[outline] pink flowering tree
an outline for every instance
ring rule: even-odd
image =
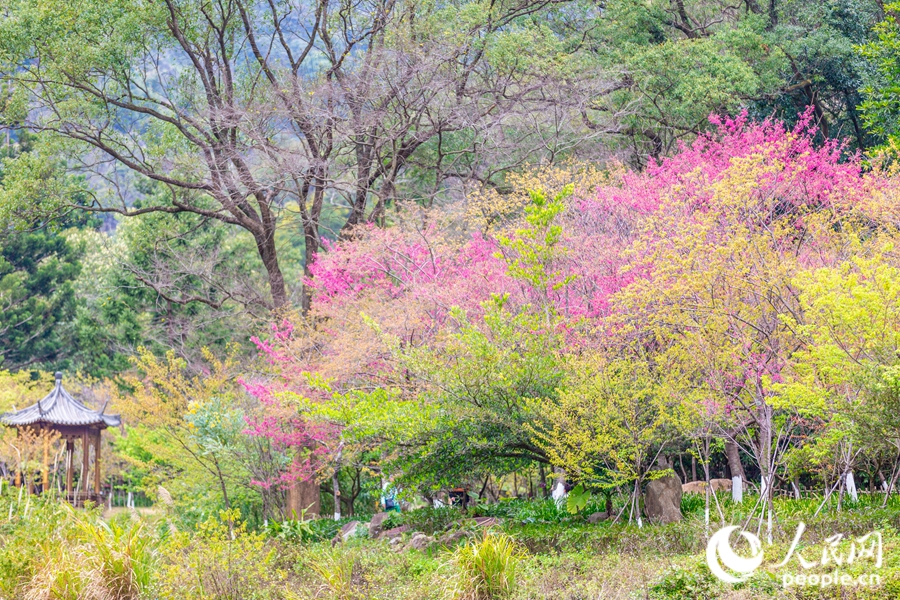
[[[551,460],[541,448],[509,432],[546,417],[534,399],[553,401],[569,356],[638,352],[665,375],[664,393],[699,404],[703,423],[687,423],[680,431],[697,430],[708,439],[714,425],[726,439],[732,473],[742,472],[738,448],[755,463],[763,490],[761,514],[766,513],[784,449],[796,441],[788,408],[778,402],[781,385],[792,372],[795,353],[808,341],[797,331],[804,318],[793,281],[800,272],[841,263],[865,241],[861,225],[890,222],[897,213],[886,201],[895,184],[880,173],[863,173],[858,156],[844,157],[838,143],[816,146],[810,112],[792,130],[773,120],[751,123],[744,114],[734,119],[712,118],[715,130],[640,173],[616,167],[589,189],[532,189],[523,214],[504,227],[474,232],[426,218],[387,228],[361,227],[352,238],[330,245],[310,267],[314,306],[306,319],[275,328],[260,349],[276,376],[247,386],[267,408],[267,417],[250,424],[250,430],[298,453],[276,485],[334,470],[353,445],[379,451],[384,464],[424,480],[454,460],[480,474]],[[505,443],[476,447],[453,440],[485,439],[488,423],[504,423],[493,435]]]
[[[767,518],[771,535],[772,491],[783,454],[793,439],[792,419],[779,416],[777,395],[786,370],[805,341],[797,330],[804,317],[794,281],[799,272],[840,263],[854,245],[862,242],[855,224],[871,217],[868,199],[880,183],[875,176],[863,176],[857,156],[842,161],[840,144],[831,142],[817,148],[813,143],[815,131],[808,113],[792,131],[775,121],[749,123],[745,114],[735,119],[713,119],[718,129],[643,174],[659,203],[653,215],[642,222],[629,266],[641,274],[614,299],[621,330],[644,345],[656,348],[660,365],[682,389],[707,390],[726,424],[722,432],[752,457],[760,473],[760,513]]]

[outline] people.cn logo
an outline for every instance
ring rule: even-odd
[[[763,557],[762,543],[757,536],[741,529],[740,534],[749,544],[752,556],[745,558],[736,554],[730,544],[731,533],[740,528],[736,526],[728,526],[719,530],[709,539],[706,553],[707,563],[713,574],[721,580],[728,583],[739,583],[750,577],[762,563]]]

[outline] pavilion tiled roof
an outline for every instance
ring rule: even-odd
[[[105,406],[99,411],[91,410],[67,392],[62,386],[62,373],[56,373],[56,383],[54,389],[44,398],[36,403],[21,410],[0,415],[0,423],[9,426],[25,426],[40,423],[74,426],[99,425],[103,427],[118,427],[121,423],[120,415],[111,415],[105,414]]]

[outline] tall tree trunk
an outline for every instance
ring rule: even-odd
[[[762,478],[761,484],[765,488],[760,490],[765,499],[764,507],[766,514],[766,540],[768,544],[772,544],[772,527],[774,494],[773,451],[772,447],[774,418],[772,407],[766,404],[764,400],[760,400],[757,423],[759,430],[758,434],[759,460]]]
[[[334,520],[340,520],[341,516],[341,496],[339,484],[339,476],[341,465],[343,446],[342,442],[336,454],[334,471],[332,477],[332,488],[334,500]]]
[[[334,500],[334,520],[337,521],[341,519],[341,494],[339,484],[339,470],[336,468],[332,476],[332,488]]]
[[[302,481],[297,480],[288,488],[286,498],[287,511],[286,518],[293,519],[300,519],[302,515],[306,518],[319,517],[321,509],[319,486],[314,480]]]
[[[264,232],[255,236],[255,239],[260,257],[267,272],[271,296],[274,310],[285,308],[288,302],[284,278],[279,264],[274,233],[274,227],[270,228],[266,227]]]
[[[301,191],[301,215],[304,234],[305,253],[304,260],[304,275],[308,278],[313,277],[310,267],[314,262],[321,244],[319,229],[321,213],[324,201],[324,190],[325,184],[323,172],[320,168],[317,172],[308,174],[304,181]],[[301,309],[304,315],[308,312],[311,306],[311,295],[307,286],[304,281],[301,302]],[[312,205],[307,207],[306,200],[310,193],[312,188]]]
[[[726,439],[725,442],[725,453],[729,469],[732,477],[738,476],[741,477],[742,481],[746,482],[746,476],[740,460],[740,456],[739,449],[736,443],[733,441]]]

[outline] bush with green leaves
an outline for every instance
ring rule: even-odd
[[[55,501],[16,492],[6,488],[0,499],[0,598],[16,598],[21,596],[25,587],[40,569],[46,558],[50,546],[66,543],[76,536],[74,524],[64,506]]]
[[[284,574],[275,567],[276,547],[267,540],[266,534],[248,531],[236,510],[224,511],[200,524],[194,532],[178,531],[172,533],[162,546],[162,567],[159,574],[158,598],[168,600],[265,600],[279,596]]]
[[[698,564],[686,568],[678,566],[672,567],[663,572],[659,580],[650,587],[649,598],[656,600],[712,600],[719,597],[720,590],[716,589],[716,581],[709,570]]]
[[[521,564],[525,556],[524,550],[516,541],[505,533],[486,531],[481,538],[460,547],[453,553],[452,564],[455,571],[449,581],[448,592],[454,598],[462,600],[497,600],[511,597],[516,588],[521,570]]]
[[[43,559],[25,587],[25,600],[137,600],[153,595],[157,561],[157,540],[148,532],[145,521],[131,515],[122,515],[123,518],[104,521],[96,511],[83,512],[63,505],[69,523],[74,525],[70,539],[50,539],[41,544]]]
[[[446,530],[459,523],[466,518],[467,514],[457,508],[449,507],[434,508],[430,507],[424,507],[403,513],[395,520],[391,514],[389,525],[393,526],[396,520],[402,525],[408,526],[411,531],[421,531],[428,535]]]

